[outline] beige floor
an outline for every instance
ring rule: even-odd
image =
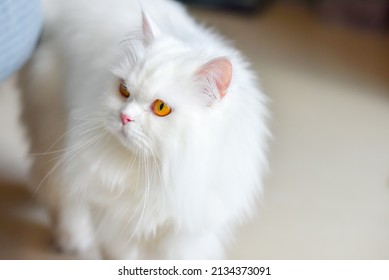
[[[272,100],[271,108],[273,115],[271,126],[274,134],[270,158],[272,172],[266,179],[266,191],[261,208],[256,219],[242,228],[230,253],[229,258],[270,259],[389,259],[389,41],[389,36],[385,35],[324,24],[304,9],[276,6],[263,16],[250,17],[216,12],[195,10],[194,14],[234,40],[236,44],[250,59],[261,78],[263,87]],[[26,169],[25,146],[17,119],[18,109],[17,94],[3,85],[0,95],[0,259],[70,258],[54,253],[49,244],[49,234],[43,211],[32,202],[29,195],[23,189]]]

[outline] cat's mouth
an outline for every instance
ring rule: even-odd
[[[107,128],[111,133],[125,149],[136,155],[148,155],[153,154],[153,151],[150,138],[145,134],[140,126],[135,122],[130,122],[123,124],[121,120],[117,118],[117,115],[110,115],[109,120],[106,124]]]
[[[118,137],[122,145],[127,149],[134,153],[139,154],[151,154],[151,147],[149,139],[144,133],[140,131],[133,127],[129,127],[129,125],[122,125],[122,126],[118,134]]]

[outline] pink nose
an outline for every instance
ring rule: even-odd
[[[130,122],[134,121],[129,117],[126,115],[122,113],[121,114],[121,120],[123,125],[125,125],[129,122]]]

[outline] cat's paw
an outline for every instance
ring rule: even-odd
[[[92,248],[93,243],[93,239],[90,234],[86,233],[78,232],[72,232],[65,230],[61,229],[57,229],[54,231],[53,242],[55,247],[59,252],[64,253],[78,254],[82,254],[86,252]]]

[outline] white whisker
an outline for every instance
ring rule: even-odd
[[[104,133],[93,138],[72,147],[67,149],[64,149],[64,153],[54,159],[49,160],[51,161],[54,160],[58,160],[50,170],[43,178],[40,182],[35,188],[32,197],[34,198],[40,190],[42,186],[53,173],[60,165],[70,161],[82,151],[82,149],[86,149],[87,147],[88,146],[98,142],[107,135],[108,131]]]

